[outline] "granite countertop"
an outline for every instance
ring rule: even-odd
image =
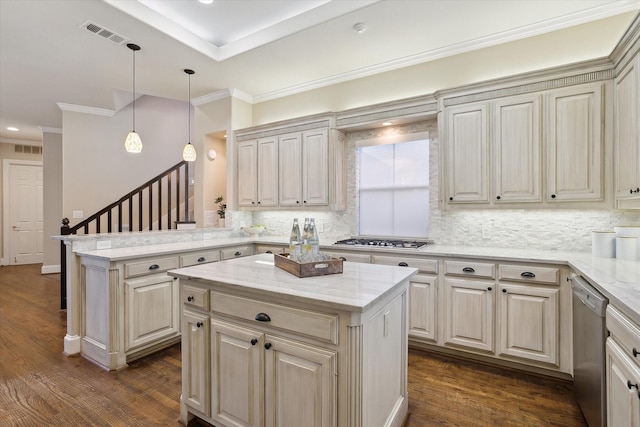
[[[356,312],[364,312],[390,292],[400,283],[417,272],[416,268],[396,267],[359,263],[343,263],[343,273],[303,278],[299,278],[279,268],[274,266],[274,256],[270,254],[260,254],[247,257],[237,258],[219,262],[197,265],[169,271],[169,275],[183,279],[197,279],[216,282],[216,287],[223,290],[236,290],[249,291],[255,294],[272,295],[277,294],[281,301],[296,301]]]
[[[415,255],[445,257],[460,257],[476,259],[490,258],[499,261],[560,264],[569,266],[595,286],[614,305],[633,320],[640,325],[640,261],[630,261],[608,258],[594,257],[588,252],[571,252],[551,250],[453,246],[432,244],[418,249],[388,249],[369,246],[329,245],[322,245],[321,249],[346,250],[356,252]],[[113,261],[202,249],[221,248],[227,246],[256,243],[268,245],[285,245],[289,242],[285,237],[275,236],[264,236],[248,237],[228,237],[205,240],[97,250],[76,251],[77,255]],[[328,238],[324,241],[335,241],[339,238],[332,239]]]

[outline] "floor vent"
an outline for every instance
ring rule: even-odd
[[[111,41],[119,45],[123,44],[129,39],[122,35],[116,33],[102,26],[97,24],[90,21],[87,21],[79,27],[88,31],[94,34]]]
[[[15,145],[15,153],[23,153],[38,154],[42,154],[42,147],[38,146],[20,145]]]

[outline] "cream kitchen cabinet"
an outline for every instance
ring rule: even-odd
[[[191,368],[187,374],[182,376],[182,390],[181,399],[184,403],[210,417],[210,387],[209,354],[210,350],[209,343],[210,320],[207,313],[202,313],[185,308],[182,317],[182,342],[181,346],[182,366],[187,366]]]
[[[280,206],[287,207],[321,206],[329,204],[329,145],[327,129],[319,129],[284,135],[280,137],[281,145],[279,153],[280,167],[279,171],[280,199]]]
[[[322,114],[238,130],[236,135],[238,158],[237,162],[238,204],[240,208],[271,208],[296,209],[309,208],[323,210],[346,210],[346,160],[345,135],[335,128],[335,115]],[[267,150],[268,155],[264,155],[258,148],[258,141],[275,141]],[[261,198],[258,185],[264,185]],[[260,165],[264,165],[264,174],[259,173]],[[250,165],[254,165],[254,171],[249,170]],[[262,157],[270,160],[262,163]],[[269,196],[268,203],[264,194]]]
[[[337,354],[317,347],[220,320],[211,320],[211,350],[212,418],[226,426],[274,426],[279,425],[328,427],[337,425],[335,417],[337,402],[335,374]]]
[[[612,427],[640,427],[640,362],[639,358],[640,344],[640,327],[613,306],[608,305],[606,315],[606,326],[610,333],[606,346],[606,360],[607,426]]]
[[[367,253],[362,253],[347,251],[337,251],[332,249],[328,249],[321,248],[321,251],[330,255],[335,258],[343,259],[343,261],[365,263],[371,263],[371,256]]]
[[[266,253],[275,254],[280,254],[288,252],[288,245],[278,245],[258,244],[254,244],[254,254]]]
[[[416,338],[430,342],[435,342],[438,336],[437,332],[439,311],[437,298],[438,294],[438,260],[412,256],[394,256],[373,254],[372,263],[379,264],[418,268],[419,272],[410,278],[409,287],[409,302],[408,306],[409,316],[409,338]]]
[[[257,207],[273,207],[278,206],[278,137],[267,137],[238,143],[238,206]]]
[[[227,247],[220,250],[221,258],[223,260],[253,255],[254,249],[252,243],[247,245]]]
[[[446,130],[447,156],[446,160],[448,184],[447,191],[449,204],[485,203],[499,204],[517,202],[541,202],[541,177],[540,173],[541,139],[541,97],[538,93],[501,98],[495,101],[487,101],[450,107],[446,109]]]
[[[615,176],[616,203],[618,208],[626,209],[631,208],[640,208],[640,76],[640,54],[637,54],[635,59],[623,68],[614,81],[615,89],[614,133],[615,149],[615,166],[614,170]]]
[[[555,202],[578,201],[583,202],[603,200],[604,160],[604,125],[605,121],[604,92],[605,83],[599,82],[563,88],[547,92],[546,119],[545,125],[547,148],[547,202]]]

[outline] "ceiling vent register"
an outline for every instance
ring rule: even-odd
[[[128,39],[127,37],[123,36],[112,31],[102,26],[97,24],[90,21],[87,21],[79,27],[88,31],[94,34],[103,38],[111,41],[119,45],[123,45]]]

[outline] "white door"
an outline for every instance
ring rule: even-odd
[[[8,237],[7,245],[8,265],[41,263],[43,258],[43,171],[41,162],[11,161],[5,161],[5,191],[8,186],[8,193],[5,198],[5,213],[7,220],[5,229]]]

